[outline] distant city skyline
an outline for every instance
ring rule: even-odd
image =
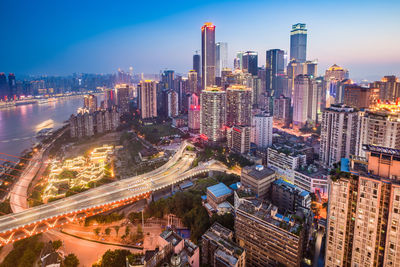
[[[192,67],[192,59],[196,50],[200,51],[201,45],[200,27],[208,20],[216,25],[216,42],[228,42],[228,66],[233,67],[233,59],[237,51],[256,51],[259,56],[259,66],[265,65],[265,52],[271,49],[282,49],[289,55],[290,33],[292,25],[298,23],[305,23],[308,31],[307,56],[308,60],[319,59],[319,74],[332,65],[337,64],[350,70],[350,78],[357,81],[365,78],[371,80],[379,79],[385,75],[400,75],[400,36],[396,34],[400,25],[398,18],[399,2],[387,0],[379,2],[339,1],[332,3],[322,3],[315,1],[304,3],[293,2],[283,3],[268,1],[254,1],[243,3],[239,1],[221,1],[215,4],[211,1],[191,2],[182,1],[147,3],[135,3],[128,1],[112,5],[104,1],[82,3],[75,1],[60,3],[55,6],[53,2],[45,1],[40,3],[25,1],[18,3],[8,1],[3,3],[0,12],[0,21],[3,26],[2,35],[5,41],[0,44],[0,72],[15,73],[17,77],[23,75],[68,75],[72,73],[114,73],[119,68],[127,70],[131,65],[135,73],[157,73],[165,69],[172,69],[179,73],[187,73]],[[149,9],[153,12],[140,12]]]

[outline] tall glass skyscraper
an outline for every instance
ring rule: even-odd
[[[228,64],[228,44],[225,42],[220,42],[216,43],[216,77],[221,77],[221,72],[223,68],[227,68]]]
[[[307,36],[307,33],[306,24],[299,23],[292,25],[292,27],[290,41],[290,60],[295,60],[302,63],[306,61]]]
[[[193,55],[193,71],[194,69],[197,73],[198,78],[202,77],[201,76],[201,64],[200,55],[196,53],[197,54]]]
[[[248,51],[244,53],[242,57],[243,58],[242,69],[255,76],[258,74],[258,53],[253,51]]]
[[[269,92],[271,96],[279,97],[283,92],[283,85],[282,81],[284,74],[284,51],[279,49],[272,49],[267,51],[266,52],[266,88],[267,92]]]
[[[202,63],[202,87],[205,88],[209,86],[215,85],[215,80],[216,66],[215,68],[216,61],[215,50],[216,52],[215,46],[216,48],[215,41],[215,25],[207,21],[201,28],[202,40],[202,59],[201,57]]]

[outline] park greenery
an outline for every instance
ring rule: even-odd
[[[41,251],[44,245],[40,240],[41,235],[36,235],[13,243],[13,250],[6,256],[4,260],[0,265],[0,267],[28,267],[35,266],[36,261],[37,261]]]
[[[106,214],[99,214],[89,217],[85,218],[85,226],[89,226],[93,221],[95,221],[100,224],[107,224],[118,221],[122,220],[124,217],[124,213],[120,214],[116,212],[112,212],[114,213]]]
[[[219,160],[220,161],[230,168],[234,166],[238,165],[242,167],[248,166],[253,164],[253,162],[252,162],[241,155],[236,153],[233,153],[228,151],[224,148],[220,147],[217,147],[205,146],[203,151],[199,153],[197,158],[198,160],[197,162],[203,161],[207,161],[213,159]]]
[[[100,262],[98,263],[93,264],[92,267],[117,267],[126,266],[126,259],[132,264],[137,262],[137,259],[139,259],[144,255],[137,253],[139,254],[134,254],[132,253],[128,250],[117,249],[115,250],[107,250],[103,255]]]
[[[77,255],[70,253],[72,254],[69,254],[65,257],[62,265],[60,266],[65,267],[78,267],[79,265],[79,259],[75,256]]]

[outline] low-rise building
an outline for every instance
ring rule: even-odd
[[[241,267],[245,266],[245,253],[244,249],[236,245],[233,241],[233,232],[218,223],[214,223],[206,232],[202,237],[202,252],[201,254],[202,264],[206,266],[237,267]]]
[[[307,166],[302,166],[294,171],[294,184],[302,189],[310,192],[315,194],[324,199],[328,199],[328,174],[329,174],[327,169],[316,165],[312,164]]]
[[[262,165],[252,165],[254,166],[249,166],[242,168],[241,175],[241,185],[245,187],[250,188],[258,197],[263,198],[267,196],[270,192],[271,184],[275,181],[276,177],[275,175],[275,171]]]
[[[207,188],[207,203],[205,203],[205,206],[211,215],[213,213],[219,212],[220,209],[224,211],[229,210],[230,205],[226,200],[228,197],[232,195],[232,190],[223,183],[221,181],[221,183],[208,187]]]

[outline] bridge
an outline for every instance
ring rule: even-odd
[[[190,168],[195,157],[193,153],[185,151],[188,143],[184,142],[168,162],[159,168],[147,173],[104,185],[60,200],[27,209],[16,213],[5,215],[0,217],[0,246],[2,246],[33,235],[38,234],[63,225],[69,223],[78,221],[90,216],[132,203],[141,199],[149,198],[153,192],[169,187],[184,180],[200,174],[212,171],[227,172],[226,166],[213,162],[200,165],[194,168]]]

